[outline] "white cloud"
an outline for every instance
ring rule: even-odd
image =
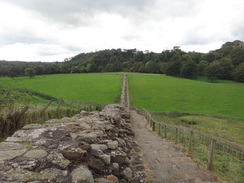
[[[217,49],[227,41],[240,40],[244,40],[244,23],[241,18],[244,17],[244,3],[240,0],[176,0],[172,1],[166,0],[61,0],[1,0],[0,5],[0,59],[10,60],[43,61],[61,61],[67,57],[73,56],[82,52],[86,52],[104,49],[121,48],[136,48],[142,50],[148,50],[159,52],[167,48],[171,48],[175,45],[180,45],[184,51],[199,51],[206,52],[210,50]]]

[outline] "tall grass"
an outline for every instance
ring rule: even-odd
[[[169,124],[188,127],[191,128],[219,137],[236,143],[243,144],[244,144],[244,137],[243,133],[244,129],[244,124],[242,121],[233,119],[225,118],[221,118],[208,115],[202,115],[182,113],[152,113],[152,116],[155,120]]]

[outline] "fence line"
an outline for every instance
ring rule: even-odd
[[[102,110],[105,106],[105,104],[99,104],[88,102],[87,102],[86,102],[64,101],[62,98],[58,101],[56,109],[52,107],[50,110],[47,110],[51,105],[55,101],[51,100],[42,108],[32,107],[26,106],[22,108],[19,108],[7,114],[6,117],[0,116],[0,138],[3,138],[11,135],[17,130],[21,128],[25,125],[31,123],[44,121],[53,118],[59,118],[67,116],[71,116],[75,114],[80,112],[81,110],[92,111],[98,111]]]
[[[153,131],[155,131],[161,136],[167,139],[183,146],[189,155],[193,156],[203,165],[205,165],[208,170],[212,170],[221,175],[221,176],[230,177],[235,182],[243,182],[244,176],[243,167],[244,169],[244,146],[215,136],[193,129],[181,126],[173,125],[156,121],[151,116],[149,112],[143,109],[135,109],[137,113],[142,115],[145,117]]]

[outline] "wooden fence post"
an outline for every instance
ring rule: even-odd
[[[162,124],[158,123],[158,133],[161,137],[161,125]]]
[[[211,141],[209,155],[208,164],[207,168],[208,170],[212,170],[213,165],[214,153],[216,144],[216,140],[214,140],[212,139]]]
[[[27,105],[26,107],[24,107],[18,116],[17,120],[19,120],[29,108]]]
[[[167,138],[167,127],[168,126],[164,125],[164,138]]]
[[[11,122],[15,125],[15,129],[13,129],[14,131],[18,129],[19,125],[19,121],[24,114],[29,108],[28,106],[27,106],[23,108],[20,113],[16,118],[14,121]]]
[[[179,140],[179,128],[176,128],[176,132],[175,139],[176,144],[178,144]]]
[[[73,109],[74,103],[76,103],[72,100],[71,99],[70,111],[74,110]]]
[[[47,105],[42,109],[41,113],[42,115],[51,104],[53,102],[52,98]]]
[[[192,147],[193,137],[193,131],[190,131],[189,144],[188,154],[189,153],[193,152],[192,151]]]
[[[155,131],[155,127],[156,123],[154,120],[152,120],[153,124],[152,128],[153,130],[154,131]]]
[[[78,113],[80,113],[81,109],[81,102],[79,102],[78,105]]]
[[[58,105],[56,110],[58,111],[60,108],[62,102],[62,98],[60,98],[59,101]]]

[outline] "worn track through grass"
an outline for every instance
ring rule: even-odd
[[[199,183],[206,182],[210,183],[211,182],[221,182],[218,177],[214,175],[209,171],[201,169],[193,160],[182,153],[178,147],[171,143],[164,140],[155,134],[149,129],[147,128],[147,124],[143,116],[139,115],[134,111],[130,112],[132,126],[134,130],[135,134],[135,139],[142,150],[145,159],[148,164],[150,169],[152,173],[154,183],[190,183],[195,182]]]

